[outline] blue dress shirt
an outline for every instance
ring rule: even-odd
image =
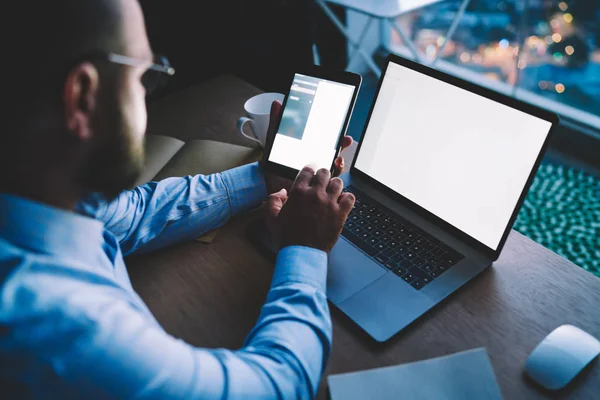
[[[244,348],[237,350],[195,348],[167,334],[132,288],[123,259],[124,254],[150,251],[175,242],[191,239],[222,225],[232,217],[258,206],[267,194],[262,172],[256,163],[219,174],[171,179],[151,183],[123,193],[110,204],[94,198],[81,206],[78,214],[10,195],[0,194],[0,375],[1,398],[8,393],[17,397],[46,398],[253,399],[314,397],[330,351],[332,331],[325,293],[327,258],[324,252],[304,247],[289,247],[281,250],[278,256],[271,288],[256,325],[248,336]]]

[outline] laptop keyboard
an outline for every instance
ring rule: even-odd
[[[393,272],[419,291],[465,257],[458,252],[372,200],[350,186],[343,191],[353,193],[356,198],[355,207],[351,212],[344,227],[342,235],[371,258]]]

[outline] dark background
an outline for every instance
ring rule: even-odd
[[[347,55],[347,44],[344,38],[316,5],[313,0],[248,0],[214,1],[172,0],[166,1],[140,0],[146,19],[149,37],[155,52],[166,54],[178,73],[169,80],[168,85],[147,100],[151,102],[170,93],[202,82],[223,73],[231,73],[263,90],[286,93],[295,71],[313,63],[313,44],[316,44],[322,65],[330,69],[345,70]],[[596,168],[600,167],[597,133],[577,124],[562,126],[552,142],[552,146]],[[357,104],[357,108],[349,128],[349,134],[359,139],[374,90],[364,83]],[[340,19],[345,21],[345,13],[329,4]]]
[[[140,0],[146,19],[149,37],[155,52],[166,55],[178,72],[170,82],[155,98],[201,82],[223,73],[231,73],[266,91],[284,92],[291,82],[293,72],[313,63],[313,43],[318,47],[322,65],[338,69],[345,69],[347,53],[345,40],[312,0],[203,1],[175,0],[163,2]]]

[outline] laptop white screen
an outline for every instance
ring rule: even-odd
[[[551,127],[552,123],[394,63],[390,62],[379,93],[355,166],[361,171],[492,249],[496,250]]]

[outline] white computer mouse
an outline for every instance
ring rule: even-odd
[[[563,388],[581,372],[592,360],[600,354],[600,341],[584,331],[572,325],[563,325],[551,332],[533,351],[528,358],[526,364],[526,372],[532,379],[546,389],[555,390]]]

